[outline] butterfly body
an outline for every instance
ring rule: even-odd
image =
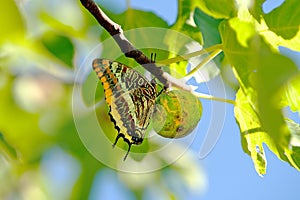
[[[138,145],[142,143],[144,136],[154,110],[154,107],[157,94],[155,86],[137,71],[129,67],[118,62],[105,59],[95,59],[93,62],[93,68],[101,82],[103,86],[106,102],[109,107],[109,113],[111,120],[114,124],[118,132],[117,138],[114,144],[115,145],[121,136],[127,144],[128,142],[129,148],[124,160],[126,157],[132,144]]]

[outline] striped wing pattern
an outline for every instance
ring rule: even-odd
[[[93,68],[101,82],[103,86],[105,94],[105,100],[109,107],[109,113],[111,120],[114,124],[118,132],[118,135],[114,144],[115,145],[121,136],[127,144],[128,142],[129,147],[128,151],[124,159],[125,160],[130,150],[131,144],[141,144],[142,142],[151,117],[154,110],[154,106],[156,97],[156,89],[148,80],[135,70],[118,62],[105,59],[95,59],[92,64]]]

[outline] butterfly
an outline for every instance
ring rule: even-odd
[[[128,145],[128,150],[124,158],[125,161],[129,153],[132,144],[138,145],[142,143],[147,128],[154,110],[157,93],[155,83],[149,81],[141,74],[135,70],[125,65],[118,62],[105,59],[95,59],[92,64],[93,68],[101,82],[104,88],[105,100],[109,108],[109,115],[111,120],[114,124],[115,128],[118,132],[118,134],[113,145],[113,148],[121,137]]]

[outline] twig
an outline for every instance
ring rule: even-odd
[[[111,36],[112,36],[119,46],[121,50],[125,55],[127,57],[133,58],[147,70],[150,72],[167,88],[171,85],[168,79],[163,76],[164,73],[161,68],[157,67],[150,59],[139,50],[134,47],[127,39],[124,35],[121,26],[110,19],[97,5],[93,0],[80,0],[82,5],[93,15],[101,26],[108,31]]]

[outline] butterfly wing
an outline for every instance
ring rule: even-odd
[[[141,143],[153,112],[156,95],[156,90],[150,82],[135,70],[117,62],[104,59],[95,59],[93,62],[93,67],[99,78],[103,86],[105,93],[105,98],[109,108],[110,117],[119,133],[117,138],[123,137],[126,142],[130,144],[139,144]]]

